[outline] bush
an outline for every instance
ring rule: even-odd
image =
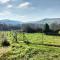
[[[2,46],[10,46],[10,43],[6,40],[5,39],[2,43]]]
[[[24,43],[29,44],[31,44],[31,42],[27,40],[25,40]]]

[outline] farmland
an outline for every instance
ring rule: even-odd
[[[60,44],[60,36],[56,36],[46,35],[43,33],[24,33],[20,32],[8,31],[0,31],[0,53],[1,51],[0,56],[0,60],[60,60],[60,47],[58,47]],[[10,46],[6,47],[4,46],[3,48],[2,43],[5,38],[10,44]],[[46,46],[42,44],[48,44],[59,45],[57,47],[51,46]],[[16,39],[17,37],[17,41]]]

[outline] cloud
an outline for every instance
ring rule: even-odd
[[[10,1],[11,0],[0,0],[1,3],[6,3]]]
[[[9,19],[14,20],[25,21],[29,18],[28,17],[24,15],[12,14],[12,13],[8,11],[3,11],[5,12],[1,12],[0,15],[0,20],[3,19]]]
[[[11,5],[7,5],[7,8],[12,8],[14,6]]]
[[[5,19],[16,20],[24,22],[26,22],[33,20],[31,19],[35,20],[37,18],[35,17],[30,16],[26,15],[13,14],[12,12],[8,11],[2,11],[4,12],[0,12],[0,20]]]
[[[10,12],[6,11],[2,12],[1,11],[0,16],[7,16],[11,14]]]
[[[21,19],[26,18],[26,16],[22,16],[15,14],[14,16],[11,12],[7,11],[3,11],[5,12],[1,12],[0,15],[1,16],[6,17],[4,16],[9,17],[10,16],[11,17],[12,15],[13,19],[15,17],[16,18],[20,18],[18,19],[23,18]]]
[[[31,3],[29,2],[25,2],[20,4],[19,3],[18,8],[27,8],[31,7]]]
[[[4,12],[0,12],[0,19],[10,19],[12,17],[12,13],[8,11],[2,11]]]
[[[24,20],[28,19],[28,16],[24,15],[17,15],[17,14],[12,17],[16,20],[26,21]]]

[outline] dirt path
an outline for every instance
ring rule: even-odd
[[[10,48],[8,47],[0,47],[0,57],[4,54],[8,52],[9,50],[10,52]]]

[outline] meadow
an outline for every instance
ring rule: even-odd
[[[60,45],[60,36],[56,36],[46,35],[43,33],[25,33],[13,31],[0,31],[0,60],[60,60],[60,47],[56,46],[58,47],[52,46],[47,46],[43,44],[51,44],[56,45]],[[11,45],[7,47],[2,45],[2,43],[4,40],[4,39],[8,41],[10,44]]]

